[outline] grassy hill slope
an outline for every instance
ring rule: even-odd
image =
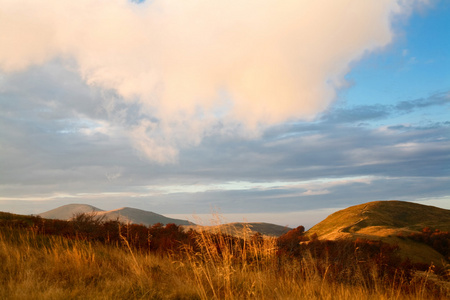
[[[424,227],[428,227],[445,231],[450,231],[450,210],[408,202],[400,201],[375,201],[347,208],[332,214],[324,220],[307,231],[308,237],[316,233],[319,239],[335,240],[338,239],[353,239],[360,238],[376,240],[381,240],[388,243],[398,245],[402,256],[407,257],[416,262],[426,262],[428,263],[432,261],[436,264],[440,264],[444,257],[427,245],[415,242],[401,237],[416,232],[420,232]]]

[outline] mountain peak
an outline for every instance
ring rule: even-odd
[[[41,217],[51,219],[63,219],[63,220],[72,218],[74,215],[82,213],[90,213],[94,212],[96,213],[104,211],[100,209],[91,205],[85,204],[67,204],[46,212],[39,214]]]
[[[147,226],[159,223],[166,224],[173,223],[177,225],[190,225],[191,223],[185,220],[169,218],[159,214],[152,212],[129,207],[124,207],[117,209],[106,211],[97,208],[93,206],[82,204],[68,204],[40,214],[40,216],[44,218],[68,220],[78,213],[94,213],[100,217],[104,218],[106,220],[118,220],[125,223],[129,223],[142,224]]]

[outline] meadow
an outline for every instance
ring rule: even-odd
[[[255,234],[246,234],[245,227],[241,239],[224,233],[213,233],[194,231],[185,232],[178,226],[157,224],[153,226],[127,225],[112,221],[105,222],[82,214],[72,221],[45,220],[40,218],[1,213],[0,218],[0,299],[448,299],[450,295],[448,266],[438,269],[433,266],[415,266],[398,258],[395,247],[376,242],[364,241],[353,241],[334,243],[316,240],[302,241],[303,232],[301,227],[279,238],[270,238]]]

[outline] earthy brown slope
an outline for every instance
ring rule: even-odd
[[[429,246],[398,237],[400,235],[406,236],[412,233],[421,231],[424,227],[428,227],[445,231],[450,231],[450,210],[408,202],[400,201],[375,201],[347,208],[334,213],[321,222],[311,228],[307,233],[308,237],[316,233],[318,238],[332,240],[346,238],[354,239],[360,238],[380,240],[399,246],[401,255],[407,257],[417,262],[432,262],[439,264],[444,259],[442,255],[435,251]]]

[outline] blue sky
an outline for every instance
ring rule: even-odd
[[[382,52],[370,55],[355,65],[347,76],[348,80],[353,83],[350,89],[345,90],[342,98],[349,104],[357,104],[362,102],[368,105],[379,104],[388,104],[428,97],[436,93],[446,93],[449,82],[449,74],[450,64],[448,52],[450,45],[448,37],[450,26],[448,19],[450,12],[450,3],[441,0],[433,8],[420,13],[416,13],[406,20],[399,21],[396,25],[398,31],[396,40]]]
[[[105,210],[128,206],[192,220],[198,215],[208,222],[211,211],[217,211],[228,221],[259,221],[291,226],[311,226],[338,209],[374,200],[398,200],[413,201],[450,209],[450,4],[446,1],[324,1],[320,4],[277,4],[273,1],[228,2],[198,1],[195,5],[183,2],[146,1],[138,3],[119,0],[108,3],[97,1],[93,4],[49,0],[39,6],[27,0],[21,6],[0,0],[0,12],[9,17],[0,21],[1,50],[0,61],[0,210],[27,214],[38,213],[69,203],[87,203]],[[64,16],[68,9],[79,18]]]

